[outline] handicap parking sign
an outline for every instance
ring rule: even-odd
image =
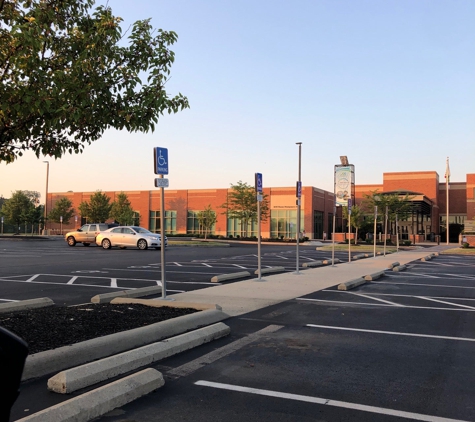
[[[154,148],[154,170],[155,174],[163,175],[167,175],[169,173],[168,160],[168,149],[166,148],[165,148],[158,147]]]

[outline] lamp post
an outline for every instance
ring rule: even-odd
[[[296,194],[297,198],[297,223],[296,246],[296,272],[295,274],[299,275],[299,245],[301,225],[300,219],[301,207],[301,152],[301,148],[302,142],[297,142],[296,145],[298,145],[299,151],[298,173],[297,190]]]
[[[47,164],[46,181],[46,190],[45,197],[44,216],[44,230],[43,234],[46,235],[47,233],[46,228],[47,210],[48,190],[49,170],[49,161],[44,161],[42,162]]]

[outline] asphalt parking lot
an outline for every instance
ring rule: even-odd
[[[13,301],[44,297],[50,297],[57,305],[69,305],[89,302],[94,295],[115,291],[162,285],[160,251],[152,250],[141,251],[134,249],[121,250],[119,249],[107,250],[95,246],[85,247],[79,244],[69,248],[63,240],[21,240],[0,239],[0,301]],[[252,277],[257,277],[254,273],[258,266],[257,255],[257,245],[232,244],[228,247],[222,246],[202,247],[170,246],[166,252],[166,269],[167,295],[203,288],[220,284],[211,282],[212,276],[248,271]],[[284,271],[291,272],[296,270],[295,245],[262,245],[262,268],[283,267]],[[331,252],[317,251],[315,246],[300,245],[299,261],[300,267],[306,262],[332,258]],[[348,253],[336,252],[335,257],[348,261]]]
[[[266,308],[225,320],[231,328],[231,335],[152,365],[164,374],[167,383],[157,391],[103,416],[100,421],[156,421],[159,415],[162,420],[228,421],[369,421],[423,420],[428,421],[475,421],[475,409],[473,389],[475,375],[475,257],[442,255],[430,261],[412,260],[405,272],[386,271],[384,277],[349,291],[340,291],[334,286]],[[34,386],[42,384],[39,379],[30,385],[15,407],[15,417],[21,417],[26,407],[41,396],[33,394]]]

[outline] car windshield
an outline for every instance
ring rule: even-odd
[[[144,228],[140,227],[134,227],[136,226],[132,227],[131,228],[138,233],[149,234],[153,234],[150,231]]]

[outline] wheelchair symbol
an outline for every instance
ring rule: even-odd
[[[163,166],[167,164],[166,160],[165,159],[162,155],[162,151],[160,150],[159,149],[159,154],[157,158],[158,165]]]

